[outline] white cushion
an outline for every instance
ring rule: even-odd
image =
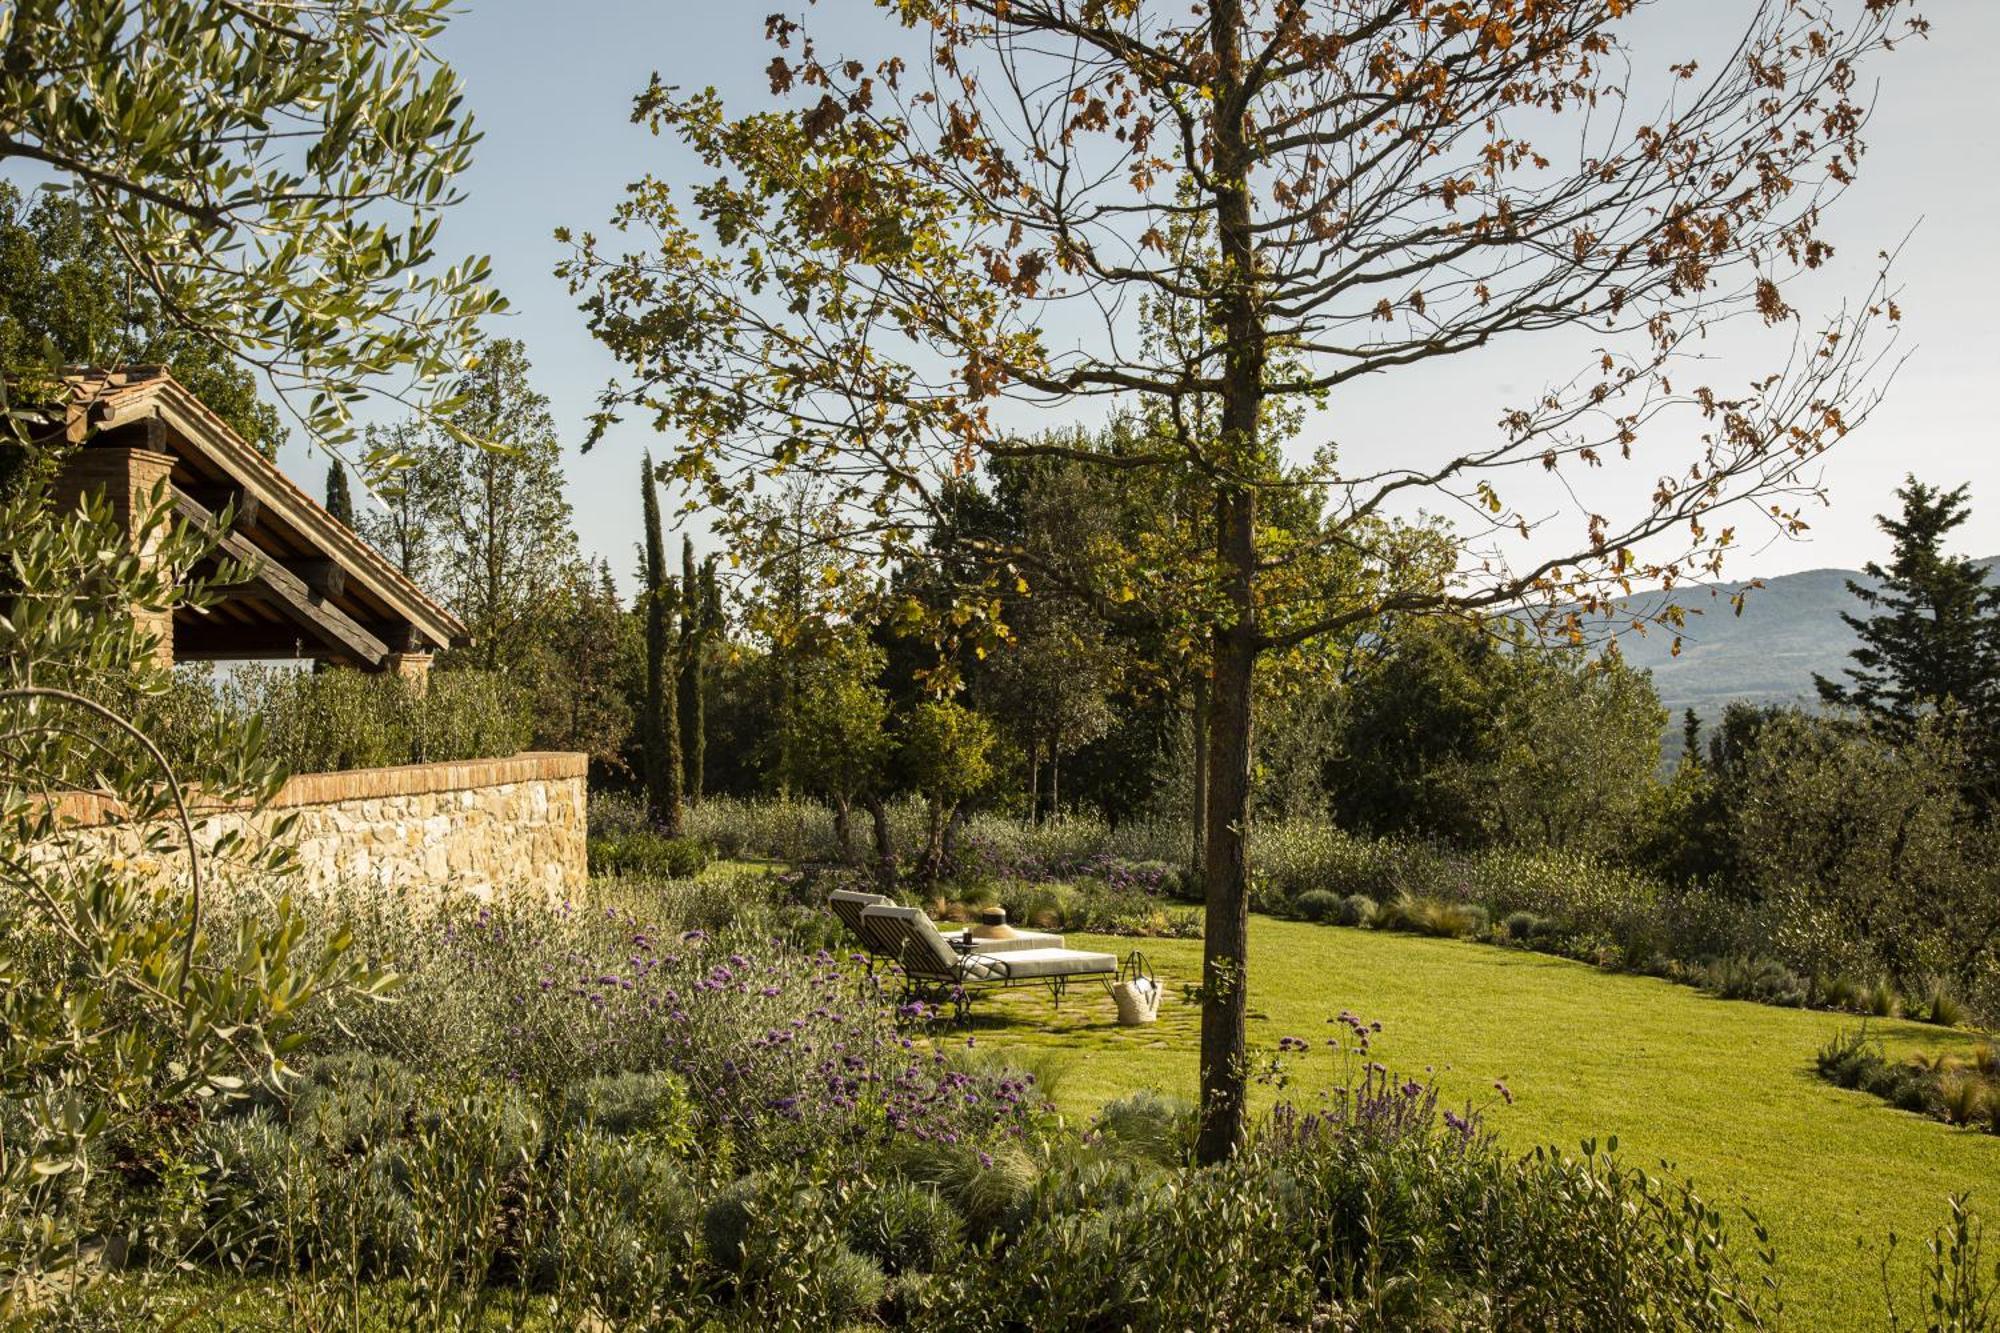
[[[1059,948],[1025,949],[998,955],[972,955],[967,960],[966,973],[969,979],[991,980],[1006,979],[1011,980],[1117,974],[1118,962],[1114,955]]]

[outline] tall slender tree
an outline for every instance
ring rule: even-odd
[[[706,694],[710,648],[724,628],[715,555],[697,563],[691,536],[683,536],[677,682],[680,737],[685,769],[684,792],[689,805],[699,805],[703,794],[706,754]]]
[[[357,515],[358,532],[391,560],[404,576],[427,588],[444,554],[442,527],[437,509],[443,474],[431,448],[431,434],[420,421],[407,420],[387,426],[370,424],[363,435],[370,455],[405,460],[376,489],[382,505],[363,508]]]
[[[349,528],[355,528],[356,520],[353,498],[344,463],[336,457],[328,467],[325,484],[325,507],[328,513]]]
[[[1875,342],[1864,333],[1898,314],[1882,289],[1823,327],[1802,327],[1785,284],[1832,253],[1819,225],[1861,158],[1860,64],[1896,36],[1909,6],[1892,0],[1753,0],[1722,64],[1646,59],[1626,42],[1637,1],[1127,0],[906,0],[885,10],[930,45],[915,63],[899,33],[858,57],[823,51],[798,22],[774,17],[768,79],[779,108],[733,119],[713,90],[683,95],[656,78],[635,114],[707,164],[691,207],[655,179],[630,192],[613,222],[648,241],[616,252],[583,235],[563,270],[583,296],[593,329],[638,378],[608,391],[598,428],[630,405],[685,442],[668,466],[725,515],[743,517],[772,473],[807,473],[891,558],[923,547],[953,483],[988,463],[1036,456],[1152,475],[1206,491],[1212,540],[1107,564],[1090,602],[1108,609],[1163,587],[1185,591],[1185,630],[1209,659],[1200,1157],[1230,1155],[1247,1127],[1248,903],[1254,690],[1260,659],[1395,613],[1475,615],[1522,602],[1600,610],[1637,581],[1711,576],[1736,533],[1718,514],[1740,508],[1796,532],[1815,460],[1868,412]],[[1280,450],[1281,427],[1365,381],[1415,376],[1414,403],[1439,362],[1535,340],[1543,358],[1578,357],[1573,369],[1494,409],[1494,435],[1402,431],[1371,454],[1352,439]],[[1141,403],[1170,433],[1134,451],[1015,437],[1005,426],[1019,414],[1104,399]],[[1448,577],[1399,587],[1381,519],[1399,508],[1460,515]],[[1721,390],[1702,383],[1708,329],[1735,314],[1779,331]],[[1200,315],[1189,340],[1147,340],[1135,326],[1152,298],[1180,300]],[[1280,498],[1312,489],[1325,520],[1301,537],[1265,521]],[[948,611],[958,624],[988,612],[995,587],[983,581]],[[1671,69],[1673,90],[1653,102],[1630,72],[1644,63]],[[1587,488],[1522,479],[1604,468]],[[1213,402],[1212,430],[1184,410]]]
[[[645,690],[642,720],[642,753],[649,818],[671,837],[683,833],[683,770],[678,699],[678,631],[679,591],[668,569],[655,469],[649,452],[643,458],[641,483],[644,532],[641,593],[645,619]]]
[[[447,420],[423,433],[410,468],[424,474],[417,484],[429,507],[428,524],[435,538],[433,575],[448,601],[473,631],[473,642],[466,657],[471,665],[521,675],[534,675],[547,642],[540,621],[542,608],[558,591],[577,558],[571,508],[563,487],[561,442],[547,398],[533,388],[533,370],[522,342],[497,338],[481,344],[479,360],[454,388],[458,405]]]

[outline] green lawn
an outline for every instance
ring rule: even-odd
[[[1379,1052],[1387,1064],[1409,1073],[1433,1065],[1451,1100],[1486,1100],[1496,1078],[1511,1086],[1516,1104],[1492,1110],[1487,1123],[1512,1147],[1555,1144],[1574,1152],[1583,1137],[1617,1135],[1626,1160],[1656,1168],[1664,1160],[1694,1179],[1712,1201],[1750,1206],[1778,1239],[1791,1326],[1810,1329],[1880,1325],[1880,1249],[1890,1230],[1902,1235],[1901,1272],[1911,1275],[1917,1245],[1943,1217],[1948,1193],[1970,1189],[1995,1227],[1988,1262],[2000,1246],[2000,1137],[1947,1127],[1818,1080],[1811,1063],[1824,1040],[1856,1019],[1712,998],[1690,988],[1493,946],[1257,918],[1251,932],[1252,1043],[1269,1047],[1283,1034],[1320,1041],[1328,1018],[1345,1008],[1385,1025]],[[1199,941],[1139,940],[1168,988],[1160,1022],[1152,1028],[1119,1029],[1109,1000],[1097,992],[1073,990],[1057,1016],[1041,992],[1021,991],[981,1000],[974,1030],[980,1045],[1031,1049],[1053,1066],[1057,1105],[1078,1116],[1129,1090],[1147,1086],[1194,1095],[1197,1016],[1180,989],[1199,974]],[[1970,1034],[1893,1021],[1873,1025],[1894,1051],[1971,1046]],[[1136,941],[1076,935],[1069,944],[1125,953]]]

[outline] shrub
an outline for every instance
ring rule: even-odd
[[[289,667],[246,666],[217,679],[207,705],[215,716],[242,724],[254,720],[262,727],[267,754],[292,772],[313,772],[513,755],[531,740],[529,713],[524,694],[504,677],[484,671],[448,670],[433,672],[421,693],[395,675],[348,670],[306,671]]]
[[[1375,924],[1379,909],[1375,900],[1363,894],[1355,893],[1342,899],[1332,918],[1334,924],[1352,927],[1367,927]]]
[[[816,1298],[806,1308],[825,1319],[824,1327],[840,1327],[852,1320],[873,1314],[887,1294],[888,1282],[883,1270],[875,1261],[843,1244],[824,1251],[810,1272],[810,1279],[800,1284],[800,1293]]]
[[[1938,1096],[1944,1116],[1951,1124],[1961,1126],[1970,1124],[1984,1113],[1988,1090],[1984,1081],[1973,1075],[1962,1071],[1952,1071],[1941,1076],[1938,1082]]]
[[[1507,915],[1501,923],[1500,932],[1503,937],[1511,942],[1525,944],[1534,938],[1543,925],[1542,919],[1528,911],[1516,911]]]
[[[401,977],[399,1004],[358,1007],[316,1031],[306,1053],[358,1046],[439,1075],[561,1089],[593,1076],[669,1071],[686,1082],[696,1136],[708,1145],[727,1141],[741,1171],[809,1155],[829,1138],[854,1144],[921,1132],[977,1143],[1021,1132],[1040,1112],[1030,1084],[1011,1068],[936,1063],[928,1050],[905,1045],[892,1005],[855,1002],[853,979],[830,955],[782,942],[797,921],[823,932],[839,928],[829,913],[777,907],[766,876],[747,875],[730,882],[618,883],[638,911],[613,903],[590,911],[549,910],[525,899],[428,907],[377,899],[353,925],[357,949],[392,966]],[[722,921],[715,927],[654,924],[683,913]],[[821,1067],[837,1044],[843,1063]]]
[[[760,1321],[787,1328],[836,1328],[873,1313],[886,1294],[888,1281],[880,1266],[848,1245],[833,1213],[837,1199],[813,1180],[811,1164],[763,1173],[734,1182],[709,1206],[701,1225],[711,1258],[737,1275],[738,1304]]]
[[[935,1189],[899,1180],[874,1189],[864,1190],[846,1221],[845,1233],[850,1246],[857,1252],[878,1262],[888,1274],[943,1271],[963,1250],[963,1221]]]
[[[915,1141],[893,1144],[884,1155],[885,1165],[909,1181],[935,1188],[964,1217],[970,1236],[976,1243],[1017,1221],[1040,1175],[1035,1161],[1017,1144],[1003,1144],[988,1152],[966,1144]]]
[[[1077,904],[1079,892],[1073,885],[1055,883],[1035,883],[1013,880],[1003,884],[999,891],[1000,903],[1005,909],[1011,922],[1028,927],[1042,929],[1068,929],[1071,915]]]
[[[1824,982],[1820,990],[1820,1003],[1827,1008],[1848,1011],[1858,1010],[1863,1004],[1864,990],[1853,978],[1844,974],[1835,974]]]
[[[1705,969],[1702,981],[1704,988],[1723,998],[1753,1000],[1782,1007],[1802,1007],[1807,1003],[1809,988],[1803,980],[1773,959],[1732,957],[1716,960]]]
[[[1821,1049],[1815,1062],[1822,1076],[1842,1087],[1863,1089],[1886,1063],[1878,1043],[1870,1042],[1865,1028],[1836,1033]]]
[[[342,1052],[315,1062],[292,1102],[289,1119],[294,1133],[320,1153],[341,1157],[361,1152],[401,1135],[423,1094],[418,1078],[397,1061],[360,1051]]]
[[[1314,889],[1299,895],[1292,903],[1292,909],[1300,917],[1311,922],[1330,922],[1338,915],[1344,900],[1338,895],[1325,889]]]
[[[1484,932],[1488,920],[1485,908],[1472,904],[1447,902],[1436,898],[1405,895],[1384,910],[1380,919],[1387,928],[1411,931],[1439,938],[1471,938]]]
[[[1971,1068],[1961,1067],[1954,1058],[1940,1055],[1891,1064],[1878,1042],[1868,1040],[1865,1029],[1837,1034],[1820,1052],[1816,1063],[1821,1076],[1838,1085],[1867,1092],[1908,1111],[1942,1118],[1962,1126],[1986,1119],[2000,1133],[2000,1115],[1994,1108],[2000,1100],[2000,1086],[1975,1055]]]
[[[671,838],[650,830],[644,829],[616,836],[593,836],[588,843],[589,868],[592,874],[661,879],[691,879],[700,875],[710,863],[708,847],[699,840],[687,837]]]
[[[1966,1007],[1943,981],[1933,981],[1925,992],[1921,1007],[1924,1020],[1940,1026],[1953,1027],[1962,1025],[1967,1019]]]
[[[1109,1102],[1099,1111],[1093,1126],[1098,1136],[1118,1152],[1164,1166],[1181,1166],[1190,1160],[1198,1124],[1197,1110],[1189,1101],[1150,1090],[1143,1090]]]
[[[535,1281],[569,1308],[604,1311],[620,1317],[662,1316],[670,1308],[688,1314],[688,1289],[694,1281],[695,1240],[700,1233],[700,1213],[694,1191],[671,1156],[643,1142],[623,1141],[592,1130],[567,1135],[555,1160],[557,1205],[533,1257]]]
[[[677,1151],[690,1147],[694,1140],[694,1109],[684,1081],[671,1071],[657,1070],[643,1072],[631,1071],[579,1080],[568,1088],[565,1099],[567,1115],[576,1123],[617,1138],[636,1138],[659,1148]]]
[[[740,1267],[743,1260],[745,1244],[756,1217],[755,1204],[760,1188],[760,1181],[751,1175],[736,1179],[709,1201],[701,1217],[701,1234],[708,1258],[721,1268],[732,1271]]]

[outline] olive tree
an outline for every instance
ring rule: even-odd
[[[658,178],[637,183],[613,219],[633,248],[581,233],[563,269],[628,376],[607,390],[599,425],[636,409],[683,441],[669,466],[725,515],[741,511],[772,472],[810,475],[892,553],[919,546],[952,482],[993,463],[1040,456],[1188,482],[1207,502],[1199,557],[1172,566],[1208,658],[1201,1158],[1226,1157],[1244,1134],[1253,693],[1259,659],[1388,613],[1472,615],[1527,599],[1589,611],[1637,585],[1710,574],[1736,536],[1730,510],[1795,525],[1817,461],[1869,408],[1875,322],[1896,317],[1884,290],[1821,325],[1793,308],[1794,279],[1831,255],[1820,223],[1861,160],[1860,65],[1916,21],[1897,0],[1753,0],[1735,42],[1715,65],[1632,50],[1635,0],[901,0],[875,48],[835,52],[790,18],[771,19],[770,105],[732,116],[713,89],[682,93],[655,77],[633,114],[700,164],[701,185],[682,201]],[[1556,368],[1547,384],[1496,406],[1491,433],[1388,441],[1390,451],[1275,448],[1289,412],[1308,427],[1362,381],[1393,376],[1417,399],[1437,363],[1523,343]],[[1382,520],[1401,510],[1454,515],[1456,567],[1413,588],[1379,580]],[[1123,407],[1167,426],[1135,448],[1019,436],[1010,423],[1052,412]],[[1742,315],[1769,364],[1712,385],[1695,357],[1719,321]],[[1275,533],[1262,515],[1304,486],[1321,496],[1325,516],[1308,537]],[[1198,315],[1179,338],[1145,337],[1147,304],[1164,299]],[[1097,600],[1112,605],[1160,577],[1135,563],[1106,572]],[[1665,90],[1641,94],[1639,64],[1658,70]],[[982,586],[954,614],[992,604]]]
[[[951,700],[928,700],[918,704],[902,722],[900,760],[912,786],[924,800],[926,811],[926,841],[918,869],[926,881],[934,883],[943,871],[948,854],[948,839],[968,800],[980,793],[995,776],[991,757],[996,737],[991,723],[983,715]]]
[[[192,1099],[231,1098],[253,1083],[278,1084],[311,1007],[336,995],[378,991],[388,979],[368,973],[350,953],[345,933],[315,945],[284,887],[297,858],[281,835],[265,840],[205,819],[216,808],[256,812],[285,776],[260,747],[256,728],[221,719],[185,737],[178,768],[153,738],[174,677],[157,659],[149,619],[214,606],[218,584],[244,576],[231,561],[214,562],[218,538],[174,521],[163,493],[154,495],[129,536],[103,500],[63,513],[33,484],[0,502],[10,570],[0,613],[0,1123],[0,1327],[45,1327],[54,1282],[74,1281],[91,1175],[107,1140]],[[220,884],[252,884],[255,908],[220,914],[213,896]],[[82,830],[90,811],[104,811],[105,826]]]
[[[449,9],[446,0],[13,0],[0,10],[0,167],[75,195],[127,276],[172,325],[263,372],[298,417],[323,440],[345,438],[355,400],[372,389],[410,401],[426,401],[458,371],[479,319],[502,304],[486,286],[485,260],[441,263],[435,246],[442,210],[453,204],[476,138],[457,77],[432,49]],[[57,348],[58,356],[86,356],[91,348]]]

